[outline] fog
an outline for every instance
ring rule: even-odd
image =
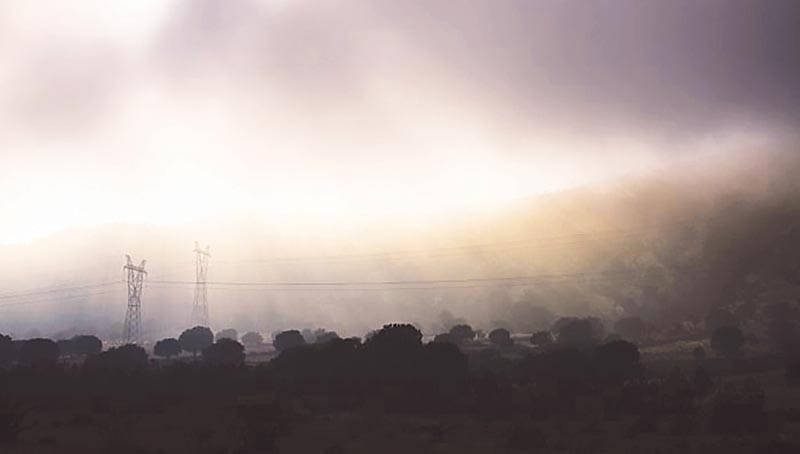
[[[504,1],[377,1],[235,0],[104,2],[11,1],[0,2],[0,304],[0,330],[23,338],[36,331],[58,337],[85,330],[118,337],[125,311],[124,285],[90,286],[120,280],[125,253],[147,261],[148,283],[143,296],[144,326],[149,340],[175,334],[189,324],[194,282],[193,241],[211,245],[209,299],[212,327],[271,332],[283,329],[324,327],[359,336],[387,321],[408,320],[432,335],[461,319],[485,330],[501,325],[527,333],[558,315],[593,314],[609,322],[629,313],[669,323],[701,318],[721,297],[751,272],[723,252],[739,244],[725,234],[778,236],[763,219],[781,215],[785,226],[796,225],[795,187],[800,63],[797,2]],[[760,276],[791,295],[794,287]],[[91,285],[71,292],[50,288]]]

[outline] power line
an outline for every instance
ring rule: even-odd
[[[90,284],[68,287],[52,288],[52,289],[13,294],[11,293],[0,296],[0,299],[6,300],[7,299],[15,299],[23,297],[57,293],[79,290],[87,290],[95,288],[105,287],[119,284],[123,281],[109,281],[100,283]]]
[[[114,293],[116,292],[112,290],[107,290],[107,291],[65,296],[50,298],[31,300],[25,301],[0,304],[0,309],[8,307],[23,306],[28,305],[45,303],[52,302],[60,302],[64,300],[76,299],[88,297],[97,296]]]
[[[266,281],[262,282],[248,281],[210,281],[206,284],[213,287],[304,287],[328,289],[333,288],[366,286],[367,288],[382,287],[389,289],[404,286],[419,286],[423,288],[445,285],[525,282],[540,280],[580,278],[594,277],[599,279],[635,274],[639,270],[618,270],[614,271],[586,272],[528,275],[504,277],[449,279],[415,280],[356,281]],[[149,283],[165,286],[175,286],[194,285],[194,281],[164,280],[157,280]],[[695,271],[703,269],[696,267],[687,267],[687,271]],[[671,268],[676,271],[681,268]]]

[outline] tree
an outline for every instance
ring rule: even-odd
[[[716,329],[713,333],[711,340],[711,347],[718,355],[730,358],[738,356],[741,352],[745,339],[740,329],[734,326],[723,326]]]
[[[318,330],[315,334],[315,343],[325,343],[340,338],[336,332],[332,331]]]
[[[227,328],[229,329],[224,329],[218,332],[215,337],[215,340],[218,341],[222,339],[230,339],[235,341],[239,341],[238,334],[238,330],[231,328]]]
[[[57,341],[57,345],[59,349],[60,356],[65,357],[70,357],[76,354],[75,352],[74,345],[71,339],[61,339]]]
[[[558,342],[562,344],[576,346],[586,346],[597,343],[602,337],[603,333],[602,324],[598,319],[593,317],[585,318],[570,318],[559,319],[554,326],[558,336]]]
[[[641,372],[640,359],[640,354],[638,349],[635,344],[624,340],[617,340],[601,345],[594,350],[594,354],[595,370],[600,381],[605,382],[618,383],[636,376]]]
[[[531,344],[537,346],[542,347],[553,343],[553,338],[552,334],[548,331],[540,331],[533,334],[530,340]]]
[[[177,356],[181,353],[182,349],[180,342],[176,339],[172,338],[168,338],[157,341],[154,347],[153,352],[156,356],[170,358],[174,356]]]
[[[278,351],[281,352],[291,348],[298,347],[306,344],[305,338],[302,335],[298,330],[288,330],[282,332],[275,336],[273,343],[274,348]]]
[[[250,332],[245,333],[242,337],[241,341],[245,348],[249,350],[257,348],[262,346],[264,341],[263,336],[256,332]]]
[[[10,336],[0,334],[0,367],[2,367],[11,364],[16,358],[16,353],[13,342]]]
[[[364,345],[368,349],[378,350],[385,353],[395,352],[401,350],[415,349],[421,346],[422,333],[412,325],[408,324],[388,324],[368,338]]]
[[[475,338],[475,333],[472,327],[466,324],[459,324],[451,328],[449,332],[451,338],[455,343],[462,344],[466,342],[471,341]]]
[[[28,365],[43,365],[52,364],[56,362],[60,356],[60,352],[57,344],[50,339],[40,338],[25,340],[21,347],[18,355],[18,359],[20,363]]]
[[[218,365],[225,365],[234,366],[243,364],[245,359],[244,346],[237,341],[227,338],[223,338],[215,343],[205,348],[202,352],[203,360],[208,363]]]
[[[186,330],[179,336],[179,342],[183,351],[191,352],[194,357],[205,348],[212,344],[214,340],[214,336],[212,332],[208,327],[197,326]]]
[[[76,355],[87,356],[98,354],[102,351],[102,342],[98,337],[91,335],[80,335],[73,337],[70,341],[72,350]]]
[[[127,344],[116,348],[112,348],[106,351],[88,358],[84,364],[85,369],[89,371],[106,373],[110,372],[115,373],[129,373],[146,368],[148,364],[148,357],[146,351],[142,347],[132,344]]]
[[[449,343],[455,343],[450,334],[451,333],[440,333],[442,334],[438,334],[434,337],[433,342],[440,343],[444,342]]]
[[[646,325],[641,318],[635,316],[618,319],[614,326],[614,331],[618,334],[625,340],[639,344],[646,339],[647,331]]]
[[[514,343],[513,339],[511,338],[510,333],[507,329],[502,328],[498,328],[491,331],[489,335],[489,339],[492,344],[498,347],[502,348],[506,348],[511,347]]]

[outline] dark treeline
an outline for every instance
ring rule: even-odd
[[[277,355],[270,361],[247,365],[246,347],[230,329],[214,335],[207,327],[195,327],[155,344],[152,358],[141,346],[125,345],[104,350],[95,336],[80,336],[58,343],[42,338],[17,341],[0,337],[0,446],[23,449],[35,433],[48,432],[41,415],[65,410],[75,415],[68,424],[83,428],[101,426],[106,419],[146,418],[159,420],[191,408],[228,414],[208,430],[237,434],[199,452],[227,449],[233,452],[276,452],[291,439],[292,427],[323,421],[340,414],[370,415],[376,411],[391,418],[410,416],[444,422],[455,416],[503,425],[499,451],[592,451],[584,429],[568,437],[549,426],[553,421],[577,421],[599,427],[612,423],[622,438],[590,436],[597,448],[624,449],[658,434],[666,439],[667,446],[679,447],[686,437],[696,437],[703,452],[723,452],[732,433],[750,450],[762,452],[789,452],[800,447],[800,440],[777,436],[800,421],[796,408],[776,411],[767,407],[764,386],[758,379],[729,380],[731,374],[742,374],[748,359],[743,349],[746,340],[732,319],[722,319],[710,335],[711,352],[697,346],[690,361],[662,371],[643,362],[635,341],[645,336],[646,327],[640,319],[624,319],[609,336],[598,319],[573,317],[557,320],[550,329],[520,340],[501,327],[484,336],[463,323],[425,343],[421,331],[409,324],[391,324],[360,338],[340,338],[336,333],[319,330],[307,340],[297,329],[280,332],[272,342]],[[150,427],[149,442],[107,436],[96,450],[137,448],[130,452],[149,452],[146,446],[166,446],[186,435]],[[782,386],[800,386],[800,363],[792,356],[779,356],[785,364]],[[426,424],[426,439],[435,445],[448,442],[446,422]],[[70,453],[69,442],[51,434],[44,443]],[[263,341],[250,334],[249,346],[263,349]],[[192,417],[181,421],[187,428],[202,425]],[[343,451],[344,440],[327,448]]]

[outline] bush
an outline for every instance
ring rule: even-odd
[[[273,345],[276,350],[280,352],[293,348],[305,345],[306,343],[305,339],[298,330],[287,330],[278,334],[273,341]]]
[[[80,335],[72,338],[71,340],[71,344],[74,354],[82,356],[87,356],[99,354],[102,350],[102,342],[98,337],[91,335]]]
[[[604,333],[602,322],[598,319],[594,317],[584,318],[573,318],[563,318],[558,320],[555,325],[555,329],[558,334],[558,342],[565,345],[580,347],[586,347],[598,343]]]
[[[91,357],[87,359],[84,365],[85,370],[96,372],[108,372],[129,373],[147,368],[148,362],[148,357],[146,351],[142,347],[132,344],[127,344],[116,348],[112,348],[107,351]]]
[[[717,355],[730,358],[738,356],[741,352],[745,340],[743,335],[739,328],[732,326],[722,326],[714,331],[711,340],[711,347]]]
[[[263,336],[256,332],[247,332],[241,337],[241,342],[248,350],[251,349],[257,348],[262,346],[264,341]]]
[[[490,342],[494,345],[501,348],[507,348],[513,345],[514,343],[509,331],[503,328],[498,328],[490,332],[489,337]]]
[[[174,356],[178,356],[182,350],[180,343],[177,339],[170,338],[160,340],[156,343],[154,347],[153,352],[156,356],[169,358]]]
[[[603,345],[596,348],[593,355],[594,363],[594,369],[598,380],[605,383],[620,383],[626,380],[641,376],[642,369],[639,362],[640,354],[638,349],[635,344],[622,340],[618,340]]]
[[[14,343],[10,337],[5,335],[0,334],[0,367],[6,366],[12,363],[16,358],[16,350],[14,346]]]
[[[245,359],[244,346],[237,341],[227,338],[223,338],[204,349],[202,353],[203,360],[208,363],[218,365],[230,365],[235,366],[243,364]]]
[[[456,343],[461,344],[474,340],[476,334],[470,325],[465,324],[461,324],[455,326],[450,329],[449,333],[452,340]]]
[[[451,335],[448,333],[440,333],[442,334],[438,334],[434,337],[433,342],[438,343],[456,343],[453,339]]]
[[[222,339],[230,339],[235,341],[239,341],[238,334],[238,330],[231,328],[227,328],[229,329],[224,329],[218,332],[215,337],[215,340],[218,341]]]
[[[553,343],[553,338],[552,334],[548,331],[541,331],[534,333],[531,337],[530,341],[532,345],[542,347]]]
[[[60,352],[57,344],[50,339],[38,338],[24,341],[18,355],[18,361],[23,364],[30,365],[43,365],[54,364],[60,356]]]
[[[318,330],[315,334],[315,343],[324,343],[329,342],[336,339],[340,339],[339,335],[336,332],[332,331]]]

